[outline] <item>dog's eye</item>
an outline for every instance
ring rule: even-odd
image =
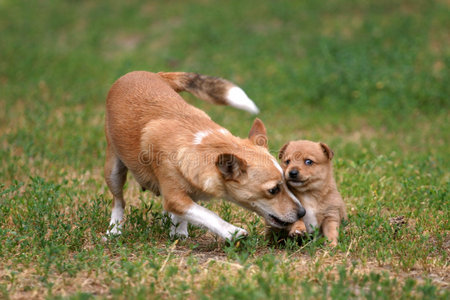
[[[279,185],[276,185],[275,187],[268,190],[268,192],[272,195],[274,195],[280,192],[280,188]]]
[[[314,162],[312,160],[308,159],[307,158],[304,162],[306,166],[307,165],[309,166],[313,165]]]
[[[287,166],[288,164],[289,166],[290,160],[286,160],[285,163]]]

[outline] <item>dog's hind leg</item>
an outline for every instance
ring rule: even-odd
[[[105,179],[108,186],[110,190],[113,195],[114,202],[111,217],[110,225],[111,229],[107,231],[107,235],[121,234],[121,222],[123,218],[125,203],[123,196],[123,187],[125,183],[127,175],[127,167],[123,163],[108,145],[107,149],[105,166],[104,167]]]

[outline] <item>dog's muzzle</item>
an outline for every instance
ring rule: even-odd
[[[304,207],[300,207],[297,212],[297,216],[299,220],[300,219],[304,217],[306,213],[306,209],[305,211]]]
[[[296,219],[292,221],[290,220],[284,220],[272,214],[269,214],[268,217],[269,218],[269,222],[276,226],[276,227],[285,228],[291,225],[306,215],[306,210],[302,207],[300,206],[297,211],[296,214]]]
[[[288,222],[284,221],[277,217],[271,214],[269,214],[269,219],[270,217],[271,221],[280,227],[287,227],[289,226],[294,223],[292,222]]]

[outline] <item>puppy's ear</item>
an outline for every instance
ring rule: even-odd
[[[253,144],[267,148],[268,148],[268,141],[266,131],[266,129],[263,123],[260,119],[256,118],[253,124],[248,136],[249,140],[253,142]]]
[[[330,160],[333,158],[334,154],[334,152],[330,149],[328,145],[324,143],[320,143],[320,145],[326,157]]]
[[[243,175],[246,174],[247,166],[246,161],[240,158],[233,154],[227,153],[223,153],[218,156],[216,162],[216,166],[222,175],[225,180],[236,180]]]
[[[289,142],[284,145],[282,147],[279,151],[278,157],[281,161],[283,157],[288,146],[290,142]]]

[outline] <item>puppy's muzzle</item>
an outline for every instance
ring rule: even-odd
[[[295,179],[298,177],[299,171],[297,169],[293,169],[289,171],[289,178]]]
[[[285,175],[287,180],[287,184],[292,187],[299,187],[304,185],[308,180],[306,177],[306,179],[302,176],[301,175],[298,169],[294,168],[284,174]]]

